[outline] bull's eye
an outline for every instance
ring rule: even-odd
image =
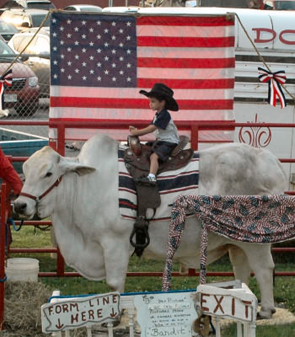
[[[52,174],[51,172],[47,172],[45,176],[45,177],[49,177],[53,175]]]

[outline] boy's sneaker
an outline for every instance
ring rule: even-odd
[[[157,183],[157,181],[155,177],[146,176],[142,176],[144,177],[141,177],[137,179],[136,180],[137,183],[148,186],[155,186]]]

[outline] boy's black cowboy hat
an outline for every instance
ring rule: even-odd
[[[174,98],[173,97],[174,92],[169,87],[162,83],[155,83],[153,87],[150,92],[148,92],[144,90],[140,90],[139,93],[144,95],[148,97],[153,97],[158,98],[156,97],[164,98],[166,102],[166,106],[165,106],[167,110],[178,111],[179,109],[178,105]]]

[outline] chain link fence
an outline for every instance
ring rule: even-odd
[[[48,30],[42,29],[35,36],[36,30],[32,29],[14,35],[7,44],[3,41],[0,41],[0,71],[3,85],[2,98],[2,109],[9,114],[0,120],[30,120],[34,119],[41,120],[49,120],[49,99],[50,77],[50,42]],[[30,126],[17,126],[13,125],[13,130],[32,134],[45,137],[48,137],[48,127]],[[16,56],[21,53],[19,57],[15,62]],[[11,74],[6,73],[11,68]],[[9,129],[9,126],[4,127]]]

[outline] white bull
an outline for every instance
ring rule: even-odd
[[[51,217],[60,250],[67,264],[71,266],[88,279],[97,280],[105,279],[112,290],[124,291],[125,280],[129,259],[133,249],[129,242],[129,237],[132,230],[134,221],[123,219],[120,215],[118,205],[118,142],[106,136],[98,135],[86,142],[77,158],[63,157],[49,147],[45,147],[31,156],[23,165],[25,180],[21,196],[17,198],[14,204],[15,211],[23,218],[32,218],[36,212],[40,218]],[[199,194],[215,195],[256,194],[280,194],[286,189],[286,178],[280,163],[270,151],[253,148],[242,144],[227,144],[198,152],[200,156],[199,179]],[[273,262],[270,244],[254,244],[238,242],[210,233],[208,248],[208,263],[212,262],[228,252],[237,278],[247,283],[252,270],[255,274],[260,287],[262,308],[260,313],[261,317],[270,318],[274,311],[273,288]],[[175,255],[174,260],[189,268],[199,268],[199,245],[200,227],[192,217],[186,221],[186,229],[180,246]],[[151,242],[144,252],[143,257],[165,260],[169,227],[169,221],[160,224],[151,222],[149,228]]]

